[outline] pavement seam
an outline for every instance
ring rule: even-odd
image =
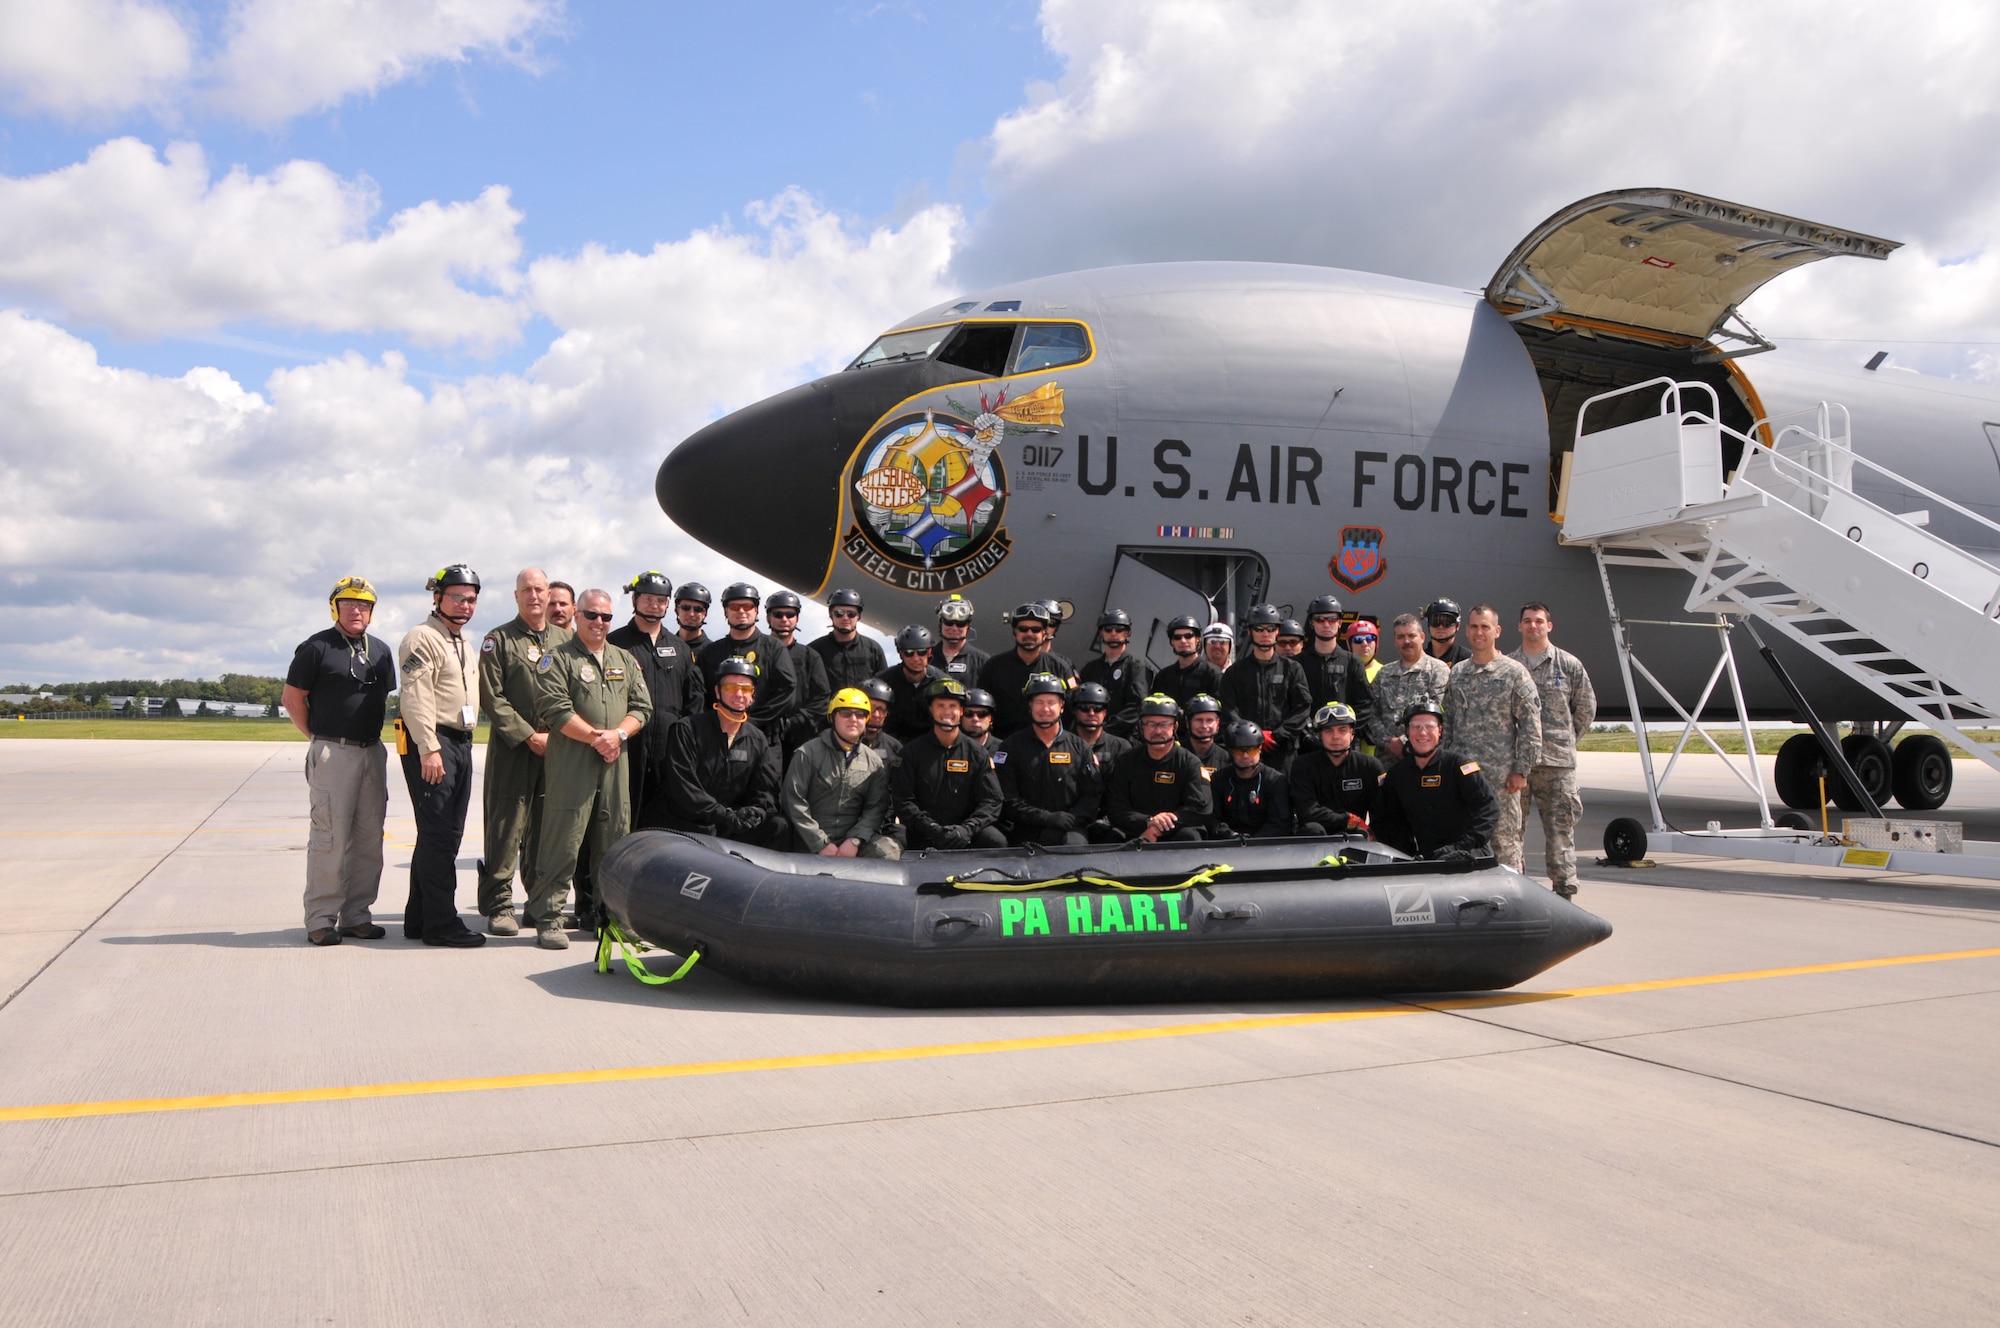
[[[104,918],[178,852],[274,760],[283,753],[274,751],[255,767],[190,829],[123,891],[13,990],[0,999],[0,1011],[4,1009],[31,985],[81,939],[102,922]]]

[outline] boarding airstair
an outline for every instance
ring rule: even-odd
[[[1949,511],[2000,548],[2000,525],[1854,452],[1847,412],[1833,405],[1757,422],[1747,434],[1725,427],[1712,387],[1660,378],[1593,397],[1580,412],[1562,509],[1564,541],[1593,547],[1610,614],[1657,833],[1671,849],[1822,862],[1823,856],[1739,851],[1756,843],[1772,850],[1802,837],[1773,825],[1730,647],[1730,624],[1741,619],[1790,640],[1919,724],[2000,770],[2000,747],[1971,731],[2000,724],[2000,569],[1929,529],[1933,511]],[[1682,832],[1667,826],[1659,794],[1690,742],[1698,737],[1755,794],[1761,813],[1757,830]],[[1632,646],[1635,626],[1702,630],[1714,634],[1720,651],[1705,688],[1690,705],[1676,698]],[[1620,615],[1612,586],[1612,567],[1679,570],[1694,580],[1684,608],[1701,621],[1628,619]],[[1946,869],[1937,853],[1864,851],[1848,865],[2000,878],[2000,845],[1965,845],[1965,858]],[[1657,768],[1641,722],[1640,679],[1679,715],[1684,729],[1663,770]],[[1740,758],[1723,750],[1703,718],[1717,689],[1726,680],[1746,750]],[[1857,474],[1870,493],[1907,495],[1921,510],[1894,512],[1856,491]],[[1630,421],[1587,432],[1593,413]],[[1729,849],[1686,842],[1720,836],[1735,841]],[[1733,472],[1725,473],[1725,448],[1741,447]],[[1853,845],[1818,844],[1854,859]]]

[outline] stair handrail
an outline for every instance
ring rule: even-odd
[[[1607,401],[1654,387],[1661,387],[1658,415],[1674,414],[1684,423],[1692,419],[1704,420],[1720,416],[1719,399],[1712,385],[1699,381],[1684,382],[1669,375],[1664,375],[1590,397],[1578,407],[1573,445],[1585,438],[1584,423],[1590,408]],[[1692,409],[1682,410],[1681,394],[1696,390],[1707,394],[1711,408],[1706,416]]]

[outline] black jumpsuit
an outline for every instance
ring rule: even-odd
[[[787,838],[787,823],[778,811],[780,772],[778,749],[754,723],[745,722],[738,730],[732,743],[725,738],[719,718],[712,709],[680,720],[668,733],[668,817],[665,828],[713,835],[778,848]]]
[[[659,828],[667,824],[667,734],[684,715],[701,712],[705,701],[703,676],[688,644],[663,626],[657,639],[648,637],[634,620],[608,633],[607,640],[629,652],[638,663],[654,707],[648,723],[628,745],[630,826],[635,829]]]
[[[995,759],[1011,841],[1017,844],[1082,845],[1088,841],[1083,828],[1098,818],[1102,798],[1101,768],[1089,746],[1073,733],[1058,728],[1054,741],[1046,746],[1032,728],[1013,735]]]
[[[891,801],[908,833],[910,848],[1006,847],[1006,840],[996,827],[1003,806],[1000,784],[983,746],[959,733],[949,745],[939,744],[934,731],[928,731],[904,744],[901,760],[890,772]]]
[[[1476,760],[1439,748],[1421,768],[1411,752],[1390,767],[1382,781],[1371,827],[1378,840],[1419,857],[1434,857],[1445,851],[1475,855],[1490,853],[1490,840],[1498,824],[1498,804]]]
[[[1177,828],[1158,837],[1163,841],[1199,841],[1211,815],[1210,784],[1199,760],[1184,747],[1169,746],[1164,756],[1155,760],[1144,746],[1135,746],[1114,765],[1106,779],[1105,807],[1110,825],[1123,840],[1135,840],[1144,832],[1151,816],[1161,812],[1178,813]]]
[[[1348,831],[1350,815],[1367,821],[1379,799],[1379,781],[1385,769],[1378,759],[1353,749],[1337,767],[1322,748],[1313,748],[1295,756],[1289,770],[1294,812],[1301,833],[1335,835]]]

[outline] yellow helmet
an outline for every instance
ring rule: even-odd
[[[865,715],[871,713],[872,708],[870,698],[858,688],[849,687],[839,690],[830,700],[826,709],[829,716],[840,710],[855,710]]]
[[[338,621],[338,601],[345,599],[365,602],[372,605],[378,601],[375,589],[367,579],[357,576],[348,576],[340,579],[329,594],[330,615]]]

